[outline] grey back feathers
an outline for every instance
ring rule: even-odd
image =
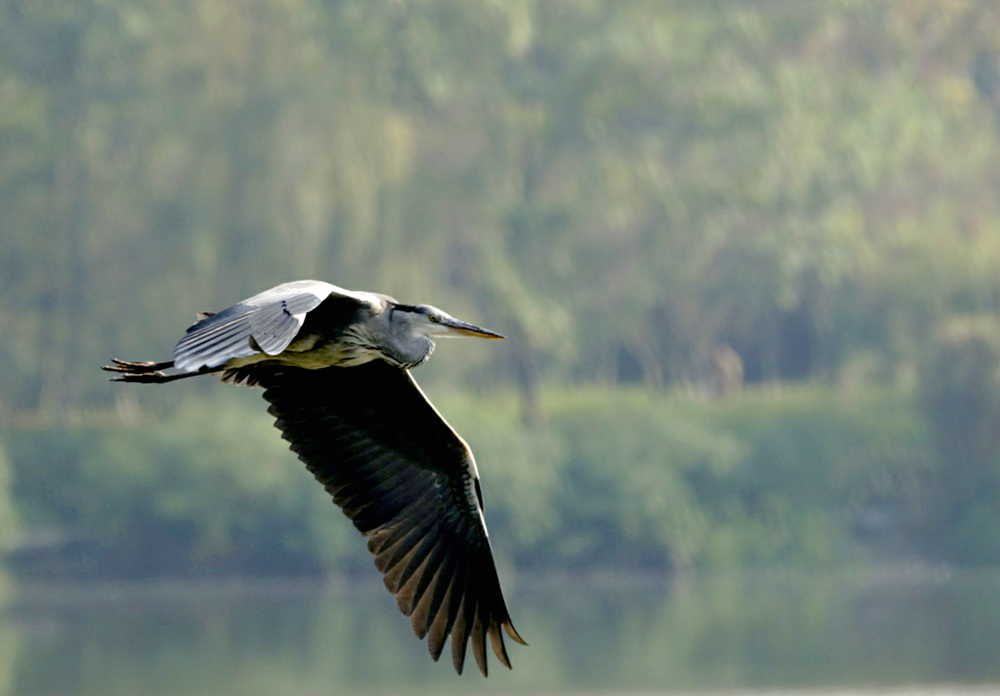
[[[273,357],[286,350],[299,333],[306,321],[307,314],[331,297],[342,298],[351,306],[347,309],[352,316],[360,307],[370,309],[385,304],[385,299],[374,294],[349,291],[321,281],[305,280],[282,284],[252,297],[218,313],[210,315],[191,326],[174,350],[174,366],[181,370],[192,371],[218,367],[235,358],[248,358],[260,352]]]

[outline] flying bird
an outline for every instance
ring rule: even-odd
[[[501,629],[514,641],[526,645],[513,626],[504,601],[484,519],[480,481],[472,451],[423,394],[409,371],[430,357],[437,337],[460,336],[500,339],[504,336],[459,320],[430,305],[406,305],[384,294],[347,290],[322,281],[304,280],[281,284],[217,313],[202,313],[174,348],[172,361],[132,362],[116,359],[103,369],[117,374],[116,382],[161,383],[207,374],[220,374],[223,382],[262,387],[283,438],[364,536],[386,585],[419,638],[426,637],[431,657],[437,661],[449,636],[454,667],[461,674],[468,644],[483,675],[487,675],[486,641],[504,666],[511,668]]]

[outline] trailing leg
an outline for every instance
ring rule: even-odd
[[[138,383],[163,383],[214,372],[212,368],[203,368],[197,371],[172,374],[167,374],[161,370],[172,368],[174,361],[156,362],[133,362],[112,358],[113,365],[101,366],[104,371],[116,373],[120,376],[111,378],[112,381],[118,381]]]

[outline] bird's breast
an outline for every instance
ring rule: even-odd
[[[352,336],[344,336],[333,341],[314,334],[295,339],[282,353],[272,356],[262,352],[247,357],[235,358],[227,362],[224,367],[228,369],[243,367],[249,365],[266,363],[293,366],[308,369],[322,369],[328,367],[351,367],[361,365],[384,356],[377,350]]]
[[[312,346],[302,350],[293,350],[294,344],[279,356],[283,363],[309,369],[320,369],[333,366],[342,367],[350,367],[360,365],[381,357],[380,353],[368,347],[342,341],[316,341]]]

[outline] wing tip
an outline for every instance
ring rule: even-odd
[[[509,637],[517,643],[526,647],[529,645],[519,634],[515,628],[509,616],[507,616],[501,621],[501,625]]]

